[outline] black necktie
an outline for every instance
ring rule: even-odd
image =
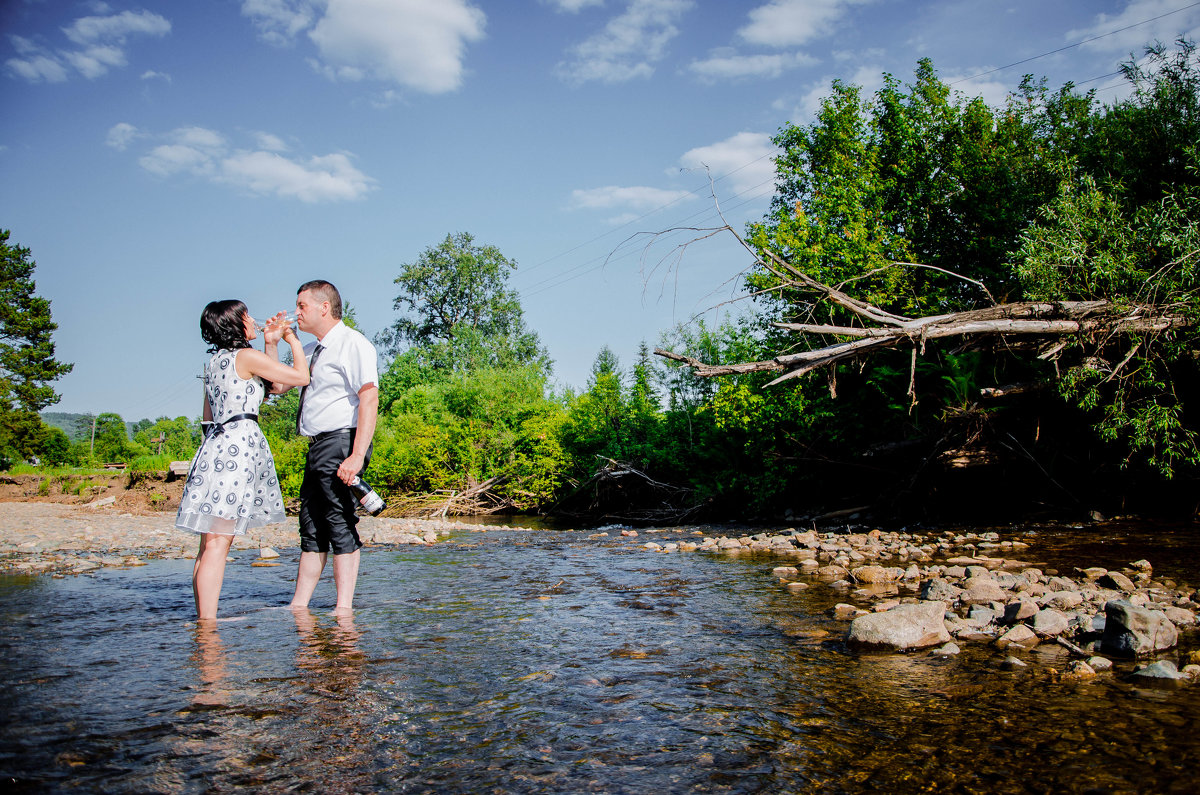
[[[305,397],[308,388],[308,384],[301,389],[299,400],[299,404],[296,417],[296,431],[299,436],[300,430],[300,423]],[[320,354],[325,348],[318,342],[313,351],[312,356],[309,362],[310,378],[310,386],[316,362]]]

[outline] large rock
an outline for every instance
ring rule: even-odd
[[[1039,612],[1039,608],[1036,602],[1023,599],[1008,603],[1005,607],[1005,610],[1003,619],[1004,623],[1011,624],[1034,617]]]
[[[944,624],[945,607],[940,601],[917,604],[903,604],[887,612],[864,615],[854,619],[849,628],[847,640],[854,644],[898,650],[915,649],[944,644],[952,640]]]
[[[1069,621],[1065,615],[1051,608],[1047,608],[1038,612],[1033,618],[1031,622],[1032,629],[1041,637],[1054,637],[1066,633],[1069,627]]]
[[[1189,610],[1180,607],[1170,606],[1163,609],[1163,613],[1174,623],[1179,626],[1191,626],[1197,624],[1195,615]]]
[[[1174,624],[1162,612],[1136,606],[1125,600],[1112,600],[1105,604],[1106,621],[1100,647],[1104,652],[1125,657],[1133,657],[1149,654],[1175,646],[1178,640],[1178,632]]]
[[[1018,624],[995,640],[995,645],[1001,649],[1006,649],[1012,646],[1028,649],[1035,647],[1040,642],[1037,634],[1031,629],[1023,624]]]
[[[957,600],[958,596],[962,593],[961,589],[941,578],[935,578],[924,582],[920,592],[920,598],[924,600],[951,603]]]
[[[1004,603],[1009,595],[999,586],[995,580],[990,578],[973,577],[963,581],[967,592],[961,597],[962,601],[968,604],[984,604],[994,602]]]
[[[874,565],[869,565],[853,569],[851,574],[858,582],[868,584],[879,584],[896,582],[904,574],[902,570]]]
[[[1046,607],[1061,610],[1069,610],[1079,606],[1083,601],[1083,595],[1077,591],[1055,591],[1045,599],[1044,603]]]
[[[1098,584],[1103,587],[1116,589],[1128,593],[1130,593],[1136,590],[1136,586],[1126,575],[1113,571],[1109,571],[1098,579]]]

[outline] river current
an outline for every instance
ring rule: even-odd
[[[1028,669],[1002,671],[998,653],[983,644],[962,643],[961,655],[859,653],[841,642],[846,626],[827,611],[847,596],[816,580],[801,593],[784,589],[771,568],[789,562],[768,555],[660,554],[641,548],[648,536],[591,538],[587,532],[498,530],[460,533],[432,547],[366,548],[353,619],[335,619],[328,571],[307,614],[281,607],[290,596],[297,552],[285,553],[278,568],[250,567],[257,553],[237,553],[227,569],[218,623],[202,629],[192,620],[191,561],[152,561],[148,566],[65,578],[0,576],[0,777],[7,792],[373,792],[488,793],[1195,792],[1200,755],[1200,684],[1175,690],[1144,690],[1122,681],[1131,664],[1090,684],[1059,682],[1048,671],[1066,665],[1065,650],[1045,644],[1026,656]],[[1040,533],[1027,557],[1113,566],[1156,554],[1183,580],[1195,561],[1195,533],[1160,534],[1149,548],[1118,533],[1101,545],[1089,531]],[[683,529],[649,539],[695,537]]]

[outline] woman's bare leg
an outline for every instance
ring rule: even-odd
[[[198,619],[215,619],[224,575],[226,560],[233,538],[233,534],[223,534],[218,531],[227,530],[232,531],[233,520],[214,521],[210,532],[201,534],[198,553],[195,562],[193,574],[193,588]]]

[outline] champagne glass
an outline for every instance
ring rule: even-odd
[[[264,332],[275,316],[273,315],[265,320],[255,320],[255,328],[260,332]],[[295,324],[297,319],[295,311],[287,312],[282,320],[282,325],[289,326]]]

